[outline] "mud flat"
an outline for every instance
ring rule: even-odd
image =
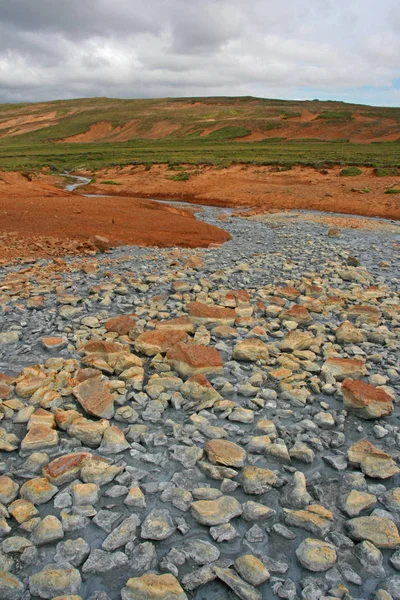
[[[391,223],[371,230],[344,228],[332,232],[328,223],[294,218],[272,223],[224,215],[223,227],[232,238],[219,248],[151,248],[124,246],[93,256],[39,261],[0,268],[0,473],[0,597],[10,599],[72,597],[87,600],[175,599],[210,600],[281,598],[310,600],[328,598],[396,600],[400,597],[400,526],[399,325],[398,228]],[[206,225],[215,225],[222,210],[207,206],[198,216]]]

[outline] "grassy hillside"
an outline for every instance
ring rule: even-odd
[[[328,164],[369,165],[380,167],[400,167],[400,108],[371,107],[337,102],[268,100],[250,97],[232,98],[216,97],[142,100],[124,100],[101,98],[57,101],[31,104],[0,105],[0,168],[27,170],[49,165],[54,169],[98,168],[115,164],[145,163],[149,165],[158,162],[225,165],[230,162],[287,165],[295,164],[320,165]]]

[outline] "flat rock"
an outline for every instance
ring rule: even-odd
[[[271,487],[276,485],[278,481],[276,474],[271,470],[253,466],[246,466],[242,472],[242,483],[244,491],[248,494],[260,495],[271,489]]]
[[[393,459],[391,455],[383,451],[376,447],[367,440],[362,440],[352,445],[348,450],[347,455],[350,464],[361,468],[362,472],[373,478],[382,479],[386,479],[396,474],[400,471]]]
[[[228,523],[232,519],[242,514],[242,507],[236,498],[229,496],[222,496],[215,500],[202,500],[193,502],[191,507],[192,515],[196,522],[202,525],[213,526]]]
[[[186,344],[178,343],[167,352],[167,360],[180,375],[186,378],[198,373],[219,373],[223,368],[223,361],[217,349],[206,346],[194,344]]]
[[[332,544],[317,539],[309,538],[305,538],[296,551],[296,555],[302,566],[311,571],[316,572],[321,572],[326,571],[332,567],[337,561],[337,556],[335,548]]]
[[[34,596],[38,596],[41,598],[50,600],[58,596],[79,594],[81,583],[81,577],[79,571],[73,568],[61,568],[56,564],[52,565],[48,565],[40,572],[33,575],[29,578],[29,585],[30,593]]]
[[[114,415],[114,399],[107,386],[103,381],[98,378],[90,378],[77,385],[73,390],[73,392],[81,406],[88,414],[109,419]]]
[[[102,549],[108,551],[113,551],[136,539],[136,530],[140,522],[138,515],[132,514],[132,515],[123,520],[105,539],[102,544]]]
[[[397,548],[400,544],[400,537],[396,525],[389,518],[374,516],[368,516],[355,518],[348,521],[349,536],[353,539],[359,541],[367,540],[371,542],[378,548]]]
[[[392,398],[386,393],[384,389],[374,387],[374,386],[358,380],[345,379],[342,383],[342,390],[344,405],[353,410],[362,418],[369,419],[374,419],[388,416],[392,413],[394,408]]]
[[[186,331],[169,329],[167,330],[158,329],[142,333],[135,339],[135,350],[147,356],[154,356],[157,354],[163,354],[177,343],[185,343],[188,338]]]
[[[214,567],[214,571],[217,577],[222,581],[242,600],[262,600],[263,598],[262,594],[252,586],[239,577],[235,572],[228,568]]]
[[[147,573],[139,577],[132,578],[127,581],[126,587],[122,589],[121,594],[122,600],[187,600],[187,596],[176,578],[171,574],[158,575],[154,573]]]
[[[206,443],[205,450],[211,463],[215,464],[219,464],[230,467],[243,467],[246,460],[246,451],[238,445],[227,440],[210,440]]]
[[[254,362],[259,360],[264,361],[269,361],[269,353],[268,348],[265,343],[261,340],[256,338],[250,338],[238,342],[234,347],[232,356],[234,360],[238,360],[245,361]]]
[[[173,522],[170,514],[168,510],[160,509],[153,509],[142,523],[141,532],[141,537],[144,539],[159,540],[163,540],[171,536],[176,531],[176,527]]]
[[[25,587],[21,581],[15,576],[8,572],[4,571],[0,571],[0,598],[3,600],[21,600]]]
[[[241,556],[236,559],[234,564],[235,568],[239,574],[245,581],[254,586],[260,585],[270,578],[270,573],[260,560],[251,554]]]
[[[186,306],[190,319],[197,325],[201,325],[209,323],[214,323],[218,325],[233,325],[235,321],[236,317],[235,311],[229,308],[214,305],[210,305],[199,302],[191,302]]]
[[[21,499],[22,498],[29,501],[33,504],[38,505],[48,502],[57,492],[58,488],[50,483],[46,478],[42,477],[38,477],[30,480],[23,484],[20,490]]]
[[[328,375],[339,381],[349,378],[354,379],[360,379],[367,374],[367,370],[365,366],[365,361],[362,359],[338,358],[334,357],[329,357],[323,365],[321,370],[323,374]]]
[[[78,477],[84,459],[91,455],[87,452],[76,452],[61,456],[55,459],[43,468],[42,473],[53,485],[62,485],[71,481]]]

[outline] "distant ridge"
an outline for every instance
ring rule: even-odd
[[[386,141],[396,141],[400,139],[400,107],[377,107],[333,101],[296,101],[247,97],[206,97],[151,99],[124,99],[94,98],[33,103],[0,105],[0,139],[13,138],[28,142],[68,142],[72,143],[103,142],[125,142],[137,139],[179,139],[186,140],[202,138],[218,141],[228,140],[259,141],[266,139],[340,141],[363,143]]]

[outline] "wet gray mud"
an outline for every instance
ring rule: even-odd
[[[222,226],[216,215],[227,213],[222,225],[233,238],[219,248],[195,250],[123,247],[96,256],[32,263],[0,269],[0,374],[1,422],[0,587],[4,598],[51,598],[62,595],[51,579],[49,590],[35,584],[34,576],[50,564],[64,573],[66,594],[102,600],[141,598],[207,600],[291,598],[400,599],[400,539],[397,528],[400,523],[399,327],[400,323],[398,252],[400,238],[393,227],[378,230],[342,229],[338,237],[329,237],[327,225],[289,220],[276,228],[257,221],[233,217],[229,210],[204,206],[196,218]],[[57,483],[52,498],[37,503],[21,486],[48,475],[45,465],[79,450],[120,468],[110,479],[79,468]],[[223,366],[215,373],[215,357],[201,356],[201,367],[211,387],[199,377],[188,386],[181,362],[173,357],[173,333],[186,327],[188,334],[183,344],[217,350]],[[100,380],[84,369],[95,369],[114,401],[104,421],[78,401],[80,382]],[[178,588],[169,596],[155,578],[138,597],[125,584],[152,573],[172,575]],[[143,332],[157,332],[156,323],[185,316],[185,326],[177,325],[157,353]],[[77,411],[77,417],[105,427],[96,439],[66,423],[68,409]],[[342,382],[344,378],[368,384],[357,407],[344,400]],[[13,515],[16,500],[31,500],[38,513],[19,523]],[[199,500],[221,497],[237,500],[235,507],[209,505],[203,519],[197,515]],[[138,516],[130,534],[109,545],[105,539],[132,515]],[[132,327],[120,334],[107,324],[113,316],[134,315]],[[66,541],[87,542],[80,559],[62,550]],[[50,514],[59,533],[48,539],[40,528]],[[123,346],[90,351],[90,339]],[[79,498],[89,492],[81,483],[97,485],[95,497]],[[118,352],[126,358],[127,370],[115,367]],[[141,500],[124,502],[132,489],[139,490]],[[213,453],[213,443],[219,439],[232,443]],[[303,541],[316,539],[316,549],[309,555]],[[96,550],[104,551],[109,571],[100,560]],[[336,332],[343,321],[347,324],[343,337]],[[370,442],[351,450],[351,446],[363,440]],[[17,538],[26,538],[23,549]]]

